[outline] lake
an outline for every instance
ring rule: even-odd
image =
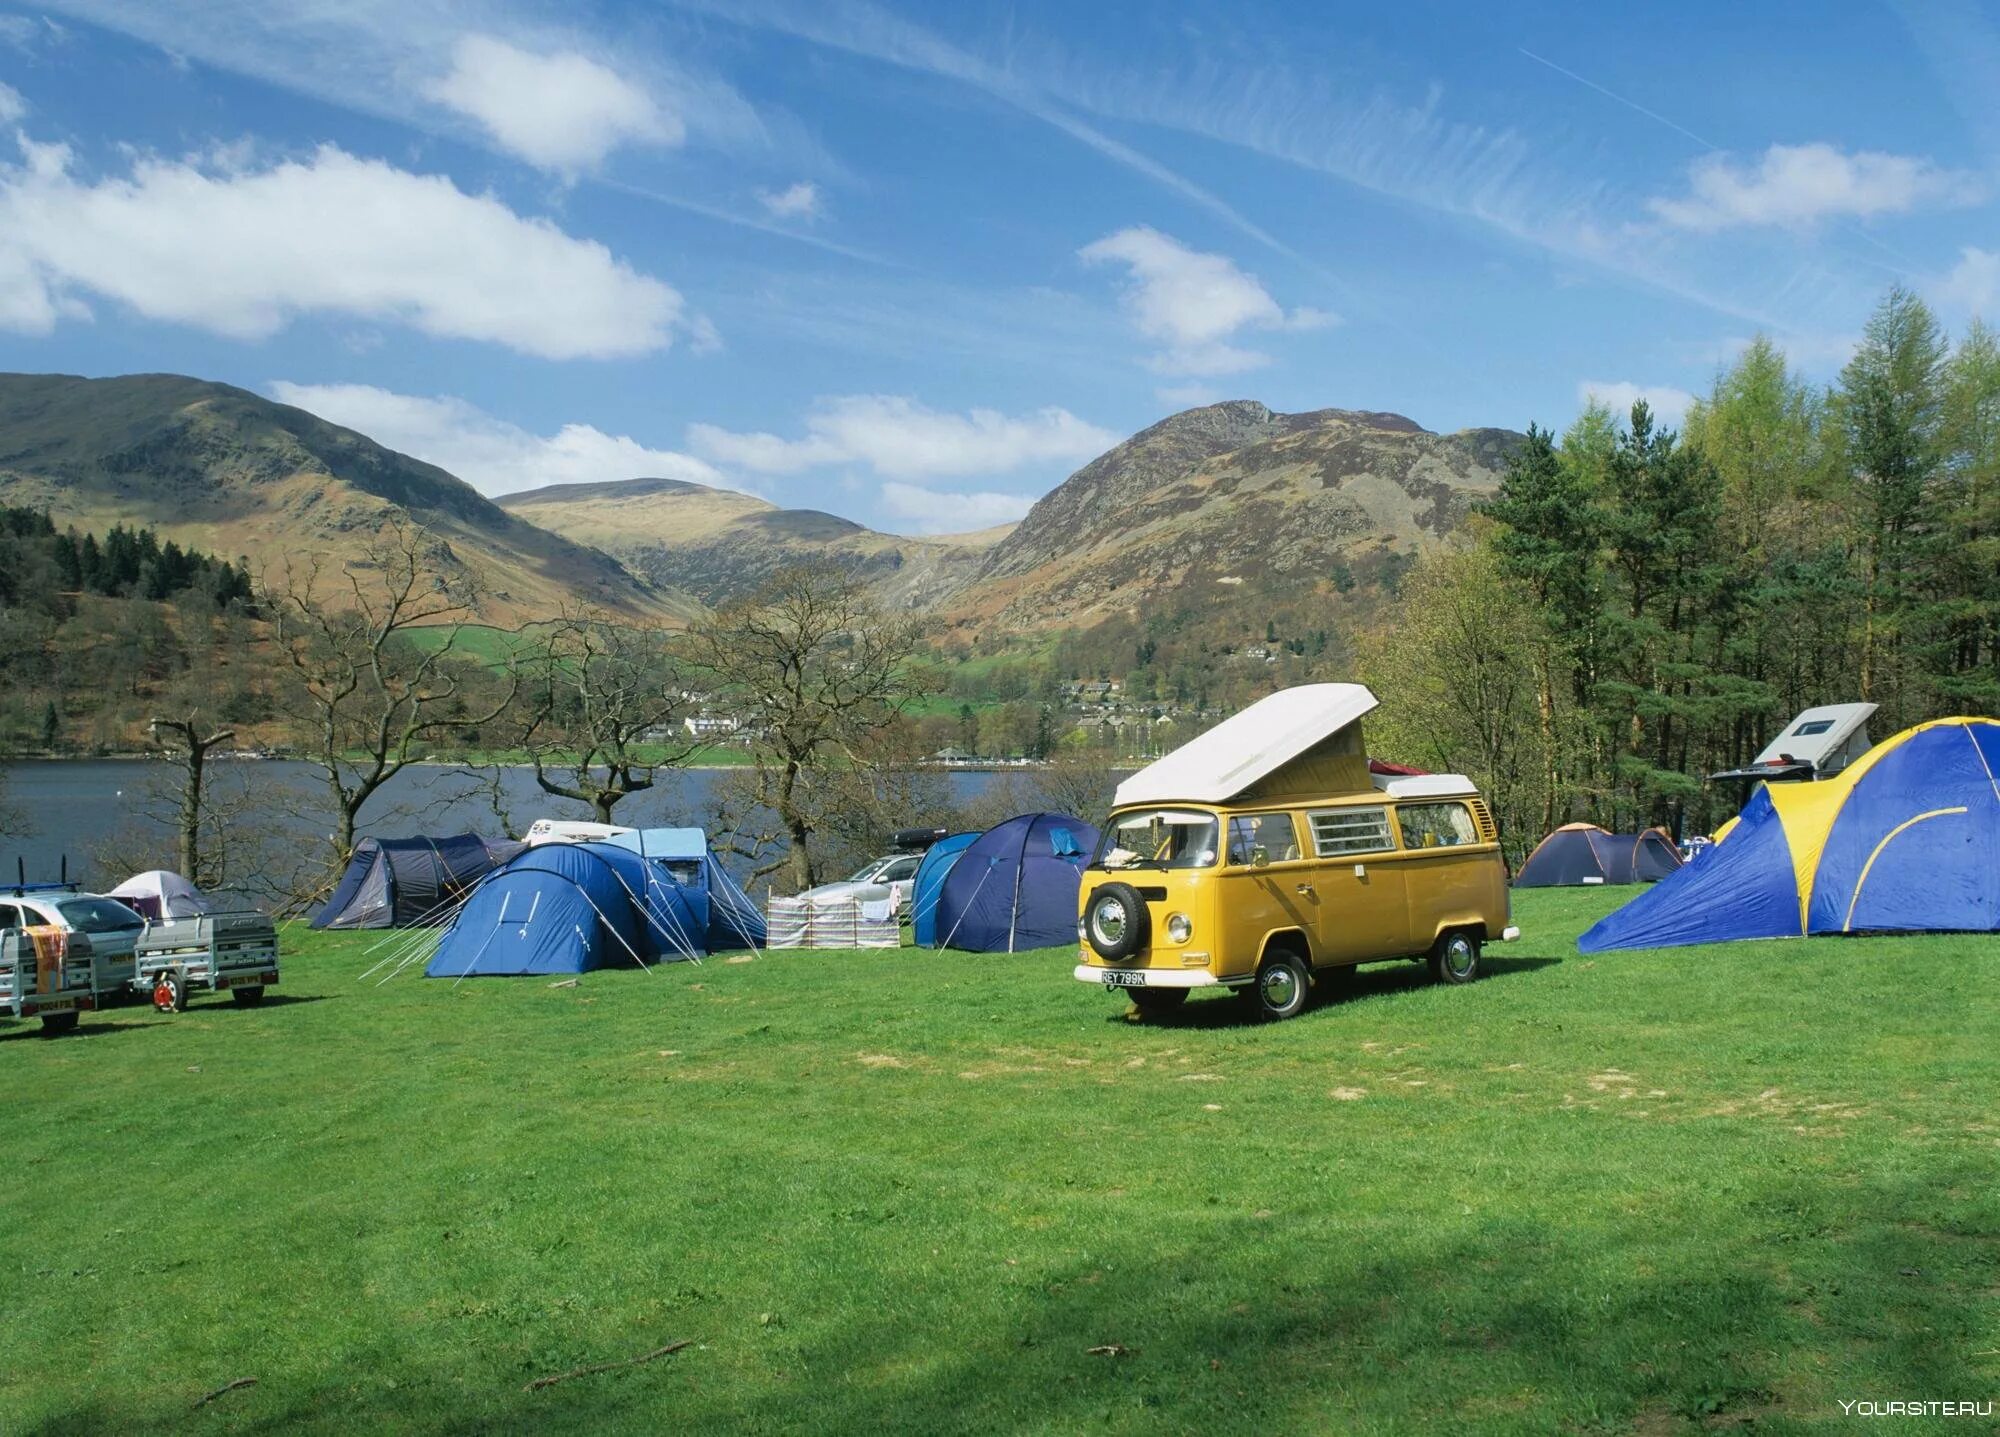
[[[179,771],[161,763],[136,759],[14,762],[0,765],[6,777],[6,803],[18,821],[0,839],[0,881],[12,884],[23,866],[29,882],[55,879],[66,857],[70,877],[101,888],[129,875],[105,871],[100,852],[112,844],[127,855],[142,852],[153,866],[173,867],[171,810],[158,791],[178,779]],[[485,781],[494,771],[425,764],[408,766],[376,794],[362,814],[360,832],[380,836],[506,831]],[[210,766],[217,794],[249,797],[304,843],[326,843],[330,833],[321,771],[309,764],[283,760],[223,761]],[[632,826],[703,825],[726,769],[662,770],[657,787],[628,797],[618,808],[618,821]],[[501,768],[500,807],[517,833],[536,817],[588,819],[589,807],[541,793],[530,767]],[[954,801],[963,802],[979,795],[1001,776],[987,772],[953,771],[947,775]]]

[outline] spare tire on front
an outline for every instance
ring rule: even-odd
[[[1150,914],[1144,900],[1130,884],[1114,881],[1096,889],[1085,908],[1084,919],[1085,938],[1094,952],[1105,961],[1120,961],[1136,955],[1148,946],[1150,938]]]

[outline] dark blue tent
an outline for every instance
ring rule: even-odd
[[[361,838],[337,887],[309,924],[314,929],[373,929],[442,923],[453,908],[490,872],[522,850],[522,844],[509,840],[490,840],[468,833],[449,836],[393,839]]]
[[[1682,857],[1664,832],[1651,828],[1635,834],[1613,834],[1595,825],[1574,822],[1550,833],[1532,852],[1512,882],[1518,888],[1595,884],[1618,885],[1656,882],[1683,866]]]
[[[766,940],[765,920],[753,901],[733,879],[709,847],[704,829],[684,827],[634,830],[606,840],[664,866],[681,885],[709,951],[762,946]]]
[[[1075,943],[1081,871],[1098,844],[1098,829],[1078,818],[1040,813],[1017,816],[981,835],[961,852],[945,879],[933,910],[938,945],[976,952],[1012,952]]]
[[[926,852],[913,880],[911,907],[914,943],[921,947],[936,947],[938,940],[937,909],[945,881],[961,854],[982,836],[975,831],[950,835],[934,843]]]
[[[577,973],[597,968],[698,958],[704,950],[703,934],[681,886],[662,865],[621,847],[599,842],[542,844],[526,850],[482,881],[441,940],[425,971],[429,977]]]

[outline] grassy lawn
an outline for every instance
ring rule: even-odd
[[[1115,1000],[1069,979],[1070,954],[789,954],[581,979],[357,984],[368,939],[292,935],[283,996],[254,1011],[203,998],[179,1017],[123,1008],[58,1041],[5,1029],[0,1066],[13,1097],[0,1176],[0,1433],[191,1430],[1543,1433],[1800,1432],[1847,1426],[1839,1401],[2000,1396],[2000,939],[1838,939],[1578,958],[1571,939],[1618,896],[1590,891],[1520,897],[1524,941],[1491,954],[1492,976],[1463,990],[1426,987],[1409,967],[1370,971],[1354,996],[1272,1028],[1246,1024],[1227,1000],[1198,1000],[1170,1024],[1131,1026]],[[523,1391],[534,1378],[642,1354],[679,1338],[694,1344],[660,1360]],[[1883,1430],[1989,1431],[1991,1422],[1936,1420]],[[194,1410],[201,1395],[250,1376],[258,1382]]]

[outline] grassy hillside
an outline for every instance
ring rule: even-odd
[[[1989,1397],[2000,1384],[2000,1214],[1992,1117],[2000,1086],[2000,943],[1985,937],[1825,940],[1577,958],[1572,936],[1621,894],[1524,893],[1516,913],[1527,934],[1475,986],[1441,991],[1402,968],[1367,975],[1357,996],[1272,1028],[1244,1024],[1228,1000],[1197,1000],[1174,1025],[1128,1026],[1115,1000],[1069,979],[1070,955],[799,954],[547,981],[356,983],[372,939],[292,936],[284,996],[258,1011],[201,1000],[185,1015],[99,1014],[73,1039],[0,1035],[16,1116],[2,1166],[0,1430],[857,1431],[1584,1433],[1825,1430],[1846,1398]],[[655,1362],[524,1391],[532,1380],[683,1340],[694,1345]],[[258,1381],[195,1411],[200,1396],[247,1376]]]

